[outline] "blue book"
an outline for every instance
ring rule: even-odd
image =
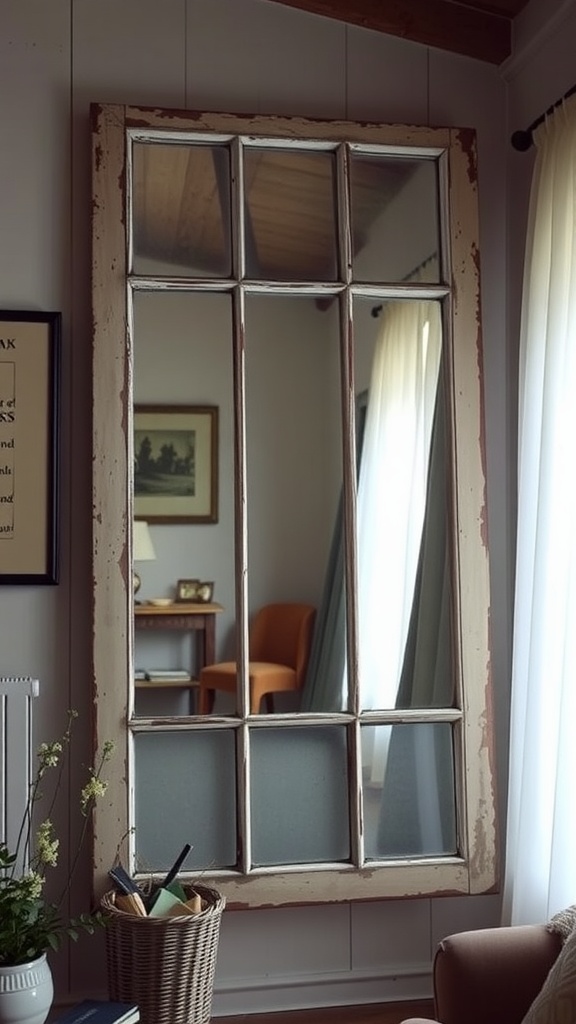
[[[72,1007],[54,1020],[51,1024],[137,1024],[140,1018],[139,1008],[136,1004],[101,1000],[85,1000]]]

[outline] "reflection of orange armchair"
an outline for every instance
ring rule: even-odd
[[[278,603],[265,606],[256,614],[250,628],[249,639],[249,675],[250,713],[255,714],[259,712],[262,698],[266,697],[267,711],[273,712],[272,693],[300,690],[304,682],[309,657],[316,610],[311,605],[296,603]],[[204,667],[200,673],[199,696],[199,714],[207,714],[213,709],[215,690],[235,693],[237,682],[237,662],[223,662]]]

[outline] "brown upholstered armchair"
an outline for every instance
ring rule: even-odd
[[[520,1024],[542,986],[551,967],[560,952],[562,940],[559,934],[550,932],[544,925],[528,925],[475,930],[452,935],[441,941],[436,952],[433,971],[435,1015],[440,1024]],[[422,1020],[413,1018],[403,1024],[423,1024]]]

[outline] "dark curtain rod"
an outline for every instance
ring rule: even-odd
[[[532,145],[533,139],[533,132],[539,125],[543,123],[547,116],[553,112],[561,103],[576,92],[576,85],[574,85],[558,100],[553,104],[526,129],[514,132],[511,137],[512,147],[521,152],[529,150]]]

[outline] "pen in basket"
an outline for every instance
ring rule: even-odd
[[[169,871],[160,887],[166,889],[175,879],[184,861],[191,849],[191,846],[188,842],[184,847]]]

